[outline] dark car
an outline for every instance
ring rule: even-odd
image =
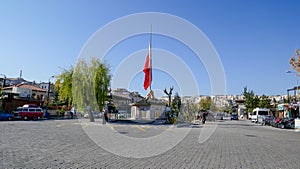
[[[3,111],[0,111],[0,120],[13,120],[14,119],[13,116],[14,118],[13,114],[7,113]]]
[[[231,116],[231,120],[238,120],[238,115],[236,114],[232,114]]]
[[[276,127],[284,129],[282,128],[295,128],[295,120],[292,118],[283,118],[285,119],[281,119],[281,120],[277,125]]]

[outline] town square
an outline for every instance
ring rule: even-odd
[[[280,1],[256,0],[250,1],[226,0],[156,1],[118,0],[84,1],[80,0],[72,1],[34,0],[30,1],[4,0],[0,2],[0,146],[0,169],[23,168],[165,168],[247,168],[267,169],[272,168],[289,169],[300,168],[300,96],[299,89],[300,59],[299,2],[295,0]]]

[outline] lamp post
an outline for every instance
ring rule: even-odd
[[[298,82],[298,78],[299,74],[295,72],[289,70],[285,72],[288,73],[292,73],[296,75],[296,86],[295,90],[296,88],[295,97],[297,103],[297,98],[299,87]]]
[[[298,115],[300,113],[300,109],[297,98],[299,88],[298,81],[298,76],[299,76],[298,72],[294,72],[289,70],[285,72],[288,73],[292,73],[296,75],[296,79],[297,83],[295,95],[296,95],[295,98],[295,100],[298,106]]]
[[[50,86],[51,84],[50,79],[53,78],[54,78],[54,76],[50,76],[52,77],[49,77],[48,83],[47,94],[47,98],[46,109],[45,114],[49,113],[47,112],[48,110],[49,100]]]

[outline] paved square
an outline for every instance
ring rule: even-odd
[[[176,146],[168,151],[153,157],[139,159],[122,157],[111,153],[98,146],[90,138],[83,130],[93,124],[103,128],[101,122],[80,124],[78,120],[48,120],[46,121],[0,121],[0,128],[1,132],[0,139],[0,168],[300,168],[300,133],[297,133],[292,130],[283,130],[266,126],[259,126],[247,121],[229,121],[219,122],[217,128],[210,138],[204,143],[199,143],[199,134],[217,122],[208,122],[204,127],[201,125],[193,127],[186,137]],[[157,125],[144,125],[108,124],[106,127],[112,132],[118,132],[125,135],[138,138],[149,137],[167,131],[169,126]]]

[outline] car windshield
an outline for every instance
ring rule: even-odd
[[[268,111],[258,111],[258,115],[268,115]]]

